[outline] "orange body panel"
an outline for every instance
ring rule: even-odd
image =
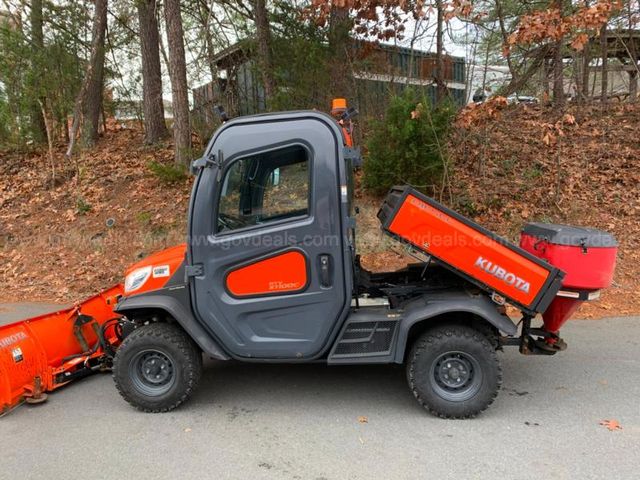
[[[482,233],[443,211],[412,195],[408,195],[399,209],[388,230],[426,253],[430,254],[492,288],[497,292],[514,300],[529,308],[543,288],[549,276],[549,271],[500,242]]]
[[[158,290],[164,287],[165,285],[178,269],[185,259],[186,249],[186,244],[183,243],[155,253],[147,257],[128,268],[125,272],[125,276],[138,269],[150,266],[153,270],[148,280],[138,289],[129,293],[133,295],[139,294],[144,292]]]
[[[123,291],[122,285],[116,285],[70,308],[0,327],[0,415],[14,407],[28,397],[37,397],[40,393],[53,390],[65,384],[64,374],[73,372],[86,361],[104,354],[100,349],[93,353],[85,352],[74,332],[74,323],[79,314],[91,316],[94,320],[81,327],[82,335],[90,346],[95,346],[97,339],[92,323],[100,325],[118,316],[112,311]],[[69,356],[87,353],[69,360]]]
[[[231,294],[238,297],[268,295],[272,294],[298,292],[305,289],[308,282],[307,263],[306,258],[302,252],[295,250],[279,254],[238,268],[230,272],[226,278],[226,287]]]

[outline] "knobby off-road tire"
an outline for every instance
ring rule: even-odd
[[[502,383],[502,372],[496,350],[487,337],[471,327],[461,325],[438,326],[427,331],[415,341],[407,361],[407,377],[410,388],[417,400],[427,410],[438,417],[460,419],[474,417],[489,407],[496,397]]]
[[[202,369],[202,355],[189,337],[179,328],[171,324],[155,323],[140,327],[127,336],[117,351],[114,359],[113,376],[117,388],[122,397],[133,406],[145,412],[155,413],[173,410],[189,398],[198,385]]]

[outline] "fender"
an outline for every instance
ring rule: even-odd
[[[475,315],[483,319],[503,333],[509,336],[517,334],[517,326],[505,315],[499,313],[494,303],[485,295],[472,294],[464,291],[448,292],[421,297],[408,303],[404,308],[397,338],[394,362],[403,363],[409,331],[413,325],[424,321],[428,321],[443,314],[460,312]]]
[[[230,358],[217,343],[205,330],[192,314],[186,286],[165,288],[128,297],[124,297],[120,299],[114,311],[125,316],[129,313],[147,310],[163,310],[178,322],[178,323],[196,343],[204,353],[218,360],[229,360]]]

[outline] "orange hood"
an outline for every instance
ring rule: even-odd
[[[185,259],[186,249],[186,244],[181,244],[176,246],[157,252],[141,260],[128,268],[125,273],[125,295],[134,295],[149,291],[156,290],[164,287],[171,277],[173,276]],[[146,277],[139,286],[133,281],[136,277],[139,279]]]

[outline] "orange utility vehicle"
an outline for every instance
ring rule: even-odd
[[[383,230],[406,245],[419,262],[399,271],[372,274],[361,266],[356,252],[352,173],[360,158],[351,145],[351,110],[334,111],[339,120],[318,112],[293,112],[244,117],[225,122],[213,136],[202,158],[193,163],[195,178],[190,204],[187,243],[153,255],[127,269],[125,282],[68,310],[0,327],[0,408],[5,412],[22,401],[40,401],[45,393],[91,372],[112,369],[117,388],[126,400],[143,411],[160,412],[176,408],[192,394],[200,378],[203,354],[223,361],[349,364],[405,363],[409,387],[422,407],[441,417],[464,418],[476,415],[491,405],[503,380],[497,351],[512,344],[525,354],[553,354],[567,348],[558,331],[580,301],[592,299],[598,290],[609,285],[615,262],[615,240],[604,232],[554,225],[535,224],[525,227],[521,249],[407,186],[391,190],[378,214]],[[511,303],[523,313],[519,329],[506,313],[505,303]],[[539,314],[545,314],[543,324],[533,328],[532,321]]]

